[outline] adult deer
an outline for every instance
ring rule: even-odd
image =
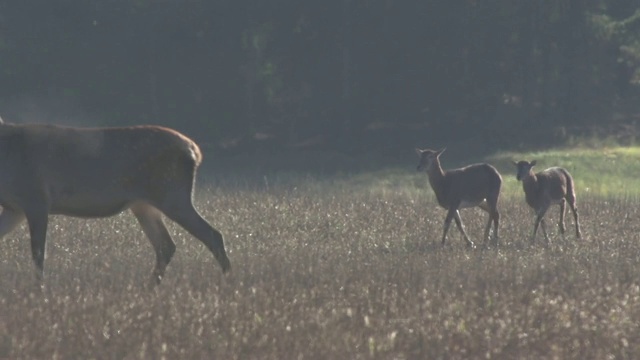
[[[415,149],[420,158],[417,170],[427,172],[429,182],[440,206],[447,210],[441,244],[445,244],[446,236],[452,219],[455,220],[457,226],[469,246],[474,248],[474,243],[470,240],[465,231],[459,213],[459,209],[477,206],[489,213],[489,217],[484,234],[485,242],[489,241],[491,226],[493,222],[493,233],[496,246],[498,239],[499,214],[497,206],[501,188],[502,179],[498,171],[491,165],[484,163],[470,165],[461,168],[444,171],[441,166],[439,158],[445,149],[437,151],[428,149],[424,150]]]
[[[230,270],[230,262],[226,253],[222,235],[200,216],[192,202],[196,171],[202,158],[198,145],[184,135],[174,130],[157,126],[140,126],[109,128],[81,128],[46,125],[19,125],[3,123],[0,118],[0,204],[3,209],[0,215],[0,237],[5,236],[26,218],[30,234],[32,256],[36,266],[38,279],[43,280],[46,236],[49,214],[58,214],[87,218],[112,216],[130,208],[155,250],[156,262],[151,281],[157,285],[162,278],[176,248],[163,222],[162,214],[179,224],[200,241],[212,252],[224,272]]]
[[[574,216],[576,233],[576,237],[580,240],[581,236],[579,221],[579,216],[577,211],[575,190],[573,178],[566,169],[559,167],[552,167],[534,174],[533,167],[537,164],[536,159],[530,162],[524,161],[513,162],[517,169],[517,180],[522,181],[526,201],[530,207],[534,209],[536,216],[531,242],[535,241],[535,239],[538,227],[541,226],[546,241],[549,243],[549,239],[543,217],[551,205],[556,204],[560,204],[560,213],[559,228],[562,235],[564,236],[565,230],[564,220],[565,210],[565,203],[568,202]]]

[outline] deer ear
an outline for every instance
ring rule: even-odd
[[[511,161],[513,165],[518,166],[518,162],[517,162],[513,160]]]
[[[535,160],[531,161],[530,164],[531,166],[535,166],[537,163],[537,161]]]
[[[424,151],[418,148],[415,148],[415,151],[418,156],[421,156],[423,152]]]
[[[436,156],[440,156],[446,149],[446,148],[447,147],[443,148],[436,153]]]

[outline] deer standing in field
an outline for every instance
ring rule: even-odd
[[[176,248],[163,221],[162,214],[179,224],[200,241],[212,252],[224,272],[231,268],[225,249],[222,235],[200,216],[192,202],[196,171],[202,159],[200,149],[196,143],[175,130],[157,126],[140,126],[109,128],[80,128],[46,125],[19,125],[3,123],[0,118],[0,203],[2,210],[0,217],[0,238],[9,233],[26,219],[30,235],[32,257],[36,265],[38,280],[43,280],[46,236],[49,214],[57,214],[89,218],[113,216],[127,209],[132,211],[152,245],[156,255],[156,262],[151,281],[157,285],[162,278]]]
[[[535,239],[538,227],[541,226],[545,239],[549,244],[549,239],[543,217],[551,205],[556,204],[560,204],[560,216],[559,225],[560,233],[564,236],[565,230],[564,219],[566,202],[568,202],[574,216],[576,232],[576,236],[579,240],[581,237],[578,212],[577,211],[575,190],[573,178],[566,169],[559,167],[552,167],[534,174],[533,167],[538,163],[534,160],[530,162],[524,161],[512,162],[517,168],[517,180],[522,181],[525,194],[526,201],[530,207],[534,209],[536,216],[531,242],[535,241]]]
[[[498,245],[498,238],[499,214],[497,205],[501,189],[502,179],[498,171],[491,165],[484,163],[470,165],[461,168],[444,171],[441,166],[439,158],[445,149],[439,151],[415,149],[420,158],[417,170],[427,172],[429,182],[440,206],[447,210],[441,244],[445,244],[446,237],[452,218],[458,227],[469,247],[474,247],[474,243],[470,240],[465,231],[459,213],[459,209],[477,206],[489,213],[489,217],[484,234],[485,242],[489,241],[491,226],[493,222],[493,232],[495,244]]]

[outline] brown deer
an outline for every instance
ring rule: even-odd
[[[32,256],[36,266],[38,280],[43,280],[46,236],[49,214],[58,214],[87,218],[112,216],[130,208],[152,245],[156,255],[156,262],[151,282],[158,285],[175,251],[175,245],[163,222],[162,214],[179,224],[200,241],[212,252],[224,272],[230,271],[230,262],[226,253],[222,235],[200,216],[192,202],[196,171],[202,158],[198,145],[183,134],[171,129],[157,126],[142,126],[103,128],[81,128],[46,125],[19,125],[2,123],[0,119],[0,203],[2,210],[0,217],[0,237],[6,235],[26,219],[30,234]]]
[[[559,225],[560,233],[564,236],[565,230],[564,219],[566,202],[568,202],[575,219],[576,236],[579,240],[581,236],[579,217],[577,210],[575,190],[573,178],[566,169],[559,167],[552,167],[534,174],[533,167],[537,164],[536,159],[530,162],[524,161],[512,162],[517,168],[517,180],[522,181],[525,196],[527,204],[536,212],[536,217],[531,242],[535,241],[535,239],[538,227],[541,226],[546,241],[549,243],[549,239],[543,217],[551,205],[556,204],[560,204],[560,216]]]
[[[475,164],[460,168],[444,171],[441,166],[439,158],[445,149],[438,151],[415,149],[420,159],[417,170],[427,172],[429,182],[440,206],[447,210],[441,244],[445,244],[446,236],[452,219],[455,220],[457,226],[469,246],[474,248],[474,243],[470,240],[465,231],[459,213],[459,209],[477,206],[489,213],[489,217],[484,234],[485,242],[489,241],[491,226],[493,222],[493,232],[495,244],[498,244],[499,213],[497,207],[502,181],[501,174],[492,166],[485,163]]]

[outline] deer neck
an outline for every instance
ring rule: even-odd
[[[427,173],[430,184],[437,195],[440,194],[440,190],[443,188],[444,184],[445,174],[438,160],[427,169]]]
[[[536,174],[530,171],[528,175],[522,179],[523,189],[525,192],[528,202],[530,202],[536,198],[537,198],[538,186],[538,180]]]
[[[523,185],[523,186],[527,187],[536,186],[538,182],[537,175],[530,170],[528,174],[522,179]]]

